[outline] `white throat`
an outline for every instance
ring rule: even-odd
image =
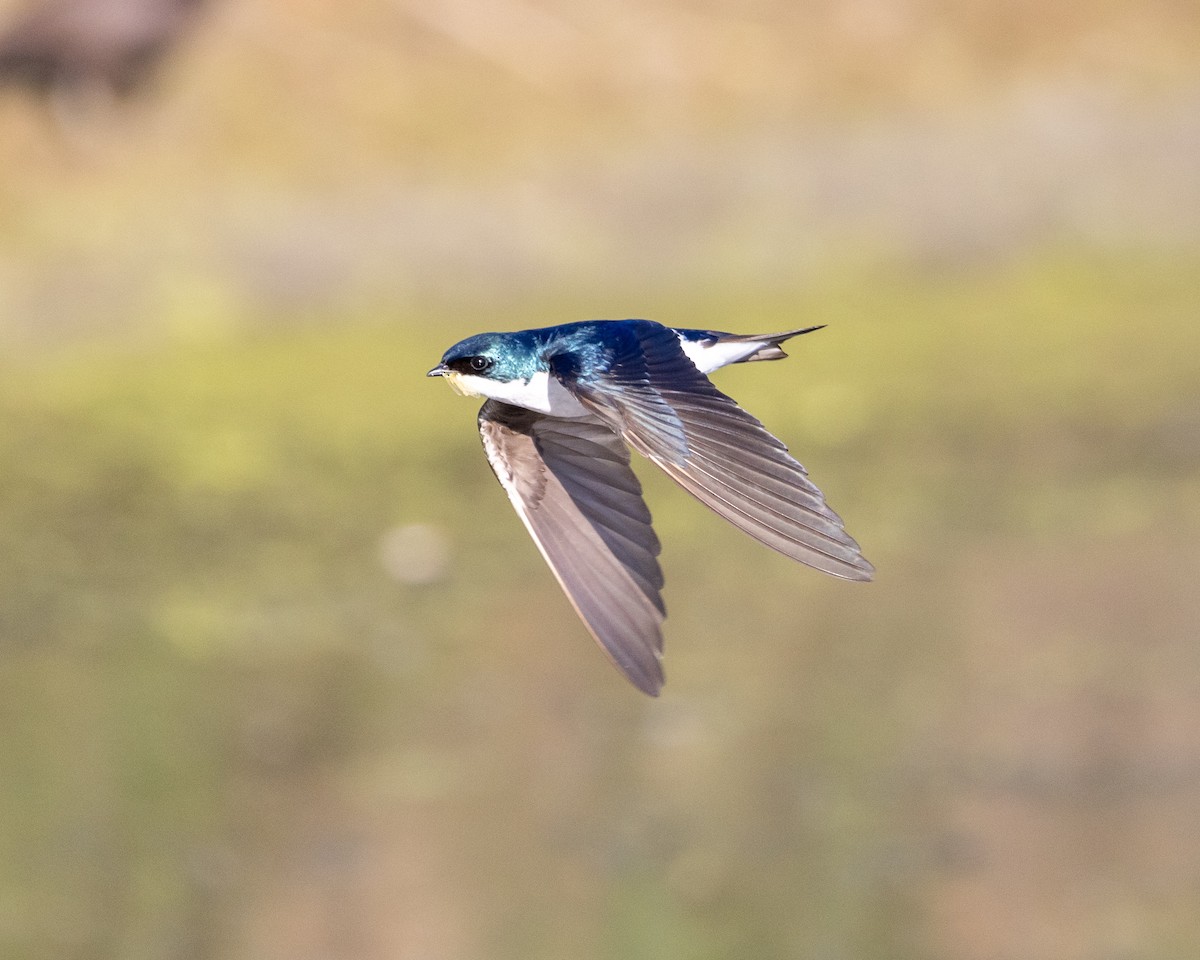
[[[446,378],[455,390],[465,395],[486,397],[556,417],[567,418],[578,418],[588,416],[589,412],[572,394],[546,372],[538,371],[528,381],[518,380],[503,382],[468,374],[448,373]]]

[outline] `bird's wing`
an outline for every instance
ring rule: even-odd
[[[834,576],[855,580],[871,580],[873,569],[800,463],[788,454],[786,446],[708,380],[685,355],[673,330],[644,320],[628,326],[604,371],[588,377],[564,376],[562,380],[591,411],[690,493],[736,526],[778,552]]]
[[[666,615],[660,592],[664,580],[657,559],[660,549],[638,481],[630,468],[629,451],[613,431],[598,421],[557,419],[490,399],[479,412],[479,426],[487,458],[517,512],[576,611],[605,652],[632,683],[645,692],[656,696],[663,682],[661,625]]]

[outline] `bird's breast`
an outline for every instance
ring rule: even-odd
[[[518,379],[506,382],[465,374],[451,374],[447,376],[453,389],[465,395],[483,396],[554,417],[571,419],[589,416],[589,411],[555,378],[542,370],[533,374],[528,381]]]

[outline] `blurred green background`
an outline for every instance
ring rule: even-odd
[[[278,958],[1149,960],[1200,956],[1200,6],[1169,0],[566,3],[562,0],[218,0],[141,97],[67,111],[0,90],[0,955],[22,959]],[[635,693],[595,649],[506,502],[479,450],[474,404],[422,376],[449,344],[474,332],[623,315],[746,332],[827,323],[785,362],[726,370],[716,379],[792,446],[880,571],[866,587],[829,580],[755,545],[647,469],[640,471],[665,549],[668,687],[656,702]]]

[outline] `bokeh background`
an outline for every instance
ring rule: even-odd
[[[1178,0],[880,0],[572,3],[567,0],[212,0],[144,88],[123,99],[90,82],[43,97],[14,86],[0,91],[0,955],[31,960],[838,958],[877,960],[1161,960],[1200,955],[1200,6]],[[641,471],[665,548],[668,686],[655,702],[627,686],[588,639],[489,473],[474,428],[475,405],[422,376],[448,344],[477,331],[625,315],[745,332],[826,323],[784,362],[725,370],[718,382],[790,443],[879,569],[873,585],[837,583],[760,548],[646,469]],[[29,6],[3,0],[0,26]]]

